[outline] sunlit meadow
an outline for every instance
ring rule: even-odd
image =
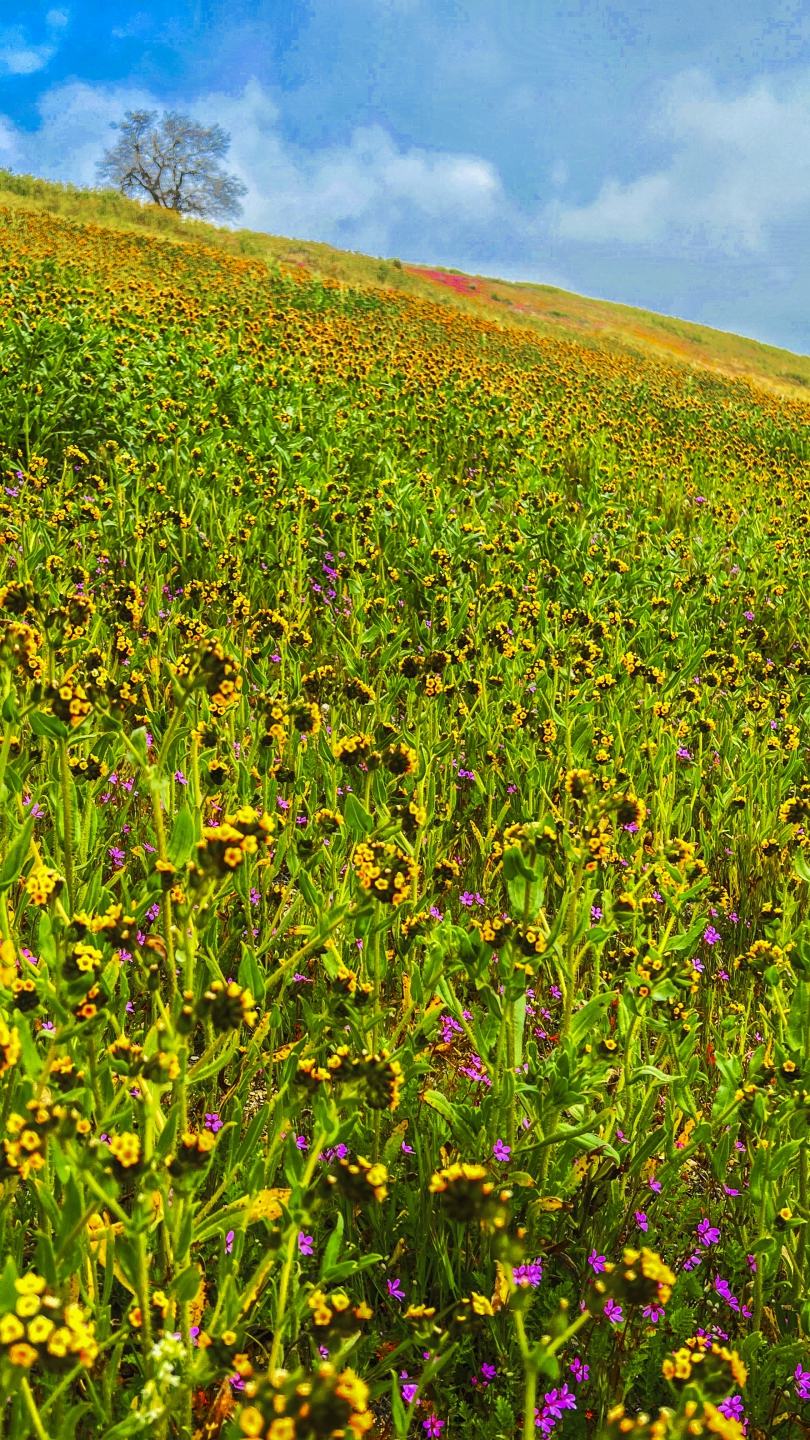
[[[412,297],[325,283],[209,249],[18,210],[0,210],[0,675],[2,811],[0,822],[0,1378],[5,1436],[290,1440],[515,1440],[535,1436],[796,1440],[810,1428],[808,1124],[810,1120],[810,738],[807,706],[810,407],[707,374],[540,338]]]

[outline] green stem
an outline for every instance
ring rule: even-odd
[[[800,1227],[797,1245],[795,1279],[795,1299],[798,1300],[804,1283],[807,1240],[807,1224]],[[807,1216],[808,1196],[808,1146],[802,1145],[799,1157],[799,1197],[803,1217]],[[805,1024],[803,1054],[803,1067],[805,1074],[810,1061],[810,984],[805,984]],[[758,1275],[761,1262],[761,1256],[758,1260]]]
[[[518,1310],[514,1314],[516,1330],[524,1368],[524,1407],[523,1440],[534,1440],[536,1432],[535,1419],[537,1379],[537,1366],[535,1356],[527,1340],[523,1313]]]
[[[45,1429],[32,1391],[26,1376],[22,1376],[21,1389],[34,1431],[39,1440],[50,1440],[48,1433]]]
[[[73,851],[73,812],[71,779],[66,738],[61,737],[59,741],[62,807],[63,811],[65,876],[71,915],[75,909],[74,858]]]
[[[763,1252],[758,1248],[756,1255],[756,1270],[754,1284],[752,1324],[752,1328],[755,1332],[761,1330],[761,1323],[763,1304]],[[767,1181],[762,1180],[763,1187],[758,1216],[757,1239],[761,1240],[766,1235],[766,1222],[768,1187]]]
[[[164,940],[166,947],[166,957],[165,962],[171,997],[175,998],[177,994],[177,981],[175,971],[174,946],[172,923],[172,903],[169,891],[165,890],[162,895],[162,915]],[[153,821],[156,833],[158,857],[161,862],[167,862],[167,845],[160,794],[158,788],[152,788]]]
[[[287,1250],[280,1281],[274,1333],[269,1364],[270,1374],[277,1368],[282,1344],[284,1320],[286,1311],[290,1279],[298,1242],[298,1224],[293,1222],[287,1244]],[[305,1194],[314,1173],[325,1137],[324,1132],[319,1132],[313,1139],[311,1151],[301,1183],[301,1195]]]
[[[137,1273],[136,1278],[139,1307],[141,1311],[141,1336],[143,1360],[146,1376],[152,1376],[152,1360],[151,1356],[152,1342],[151,1316],[149,1302],[148,1263],[145,1234],[141,1231],[136,1237],[137,1257]]]
[[[574,957],[574,935],[576,924],[577,903],[584,870],[584,861],[580,861],[575,875],[573,891],[569,904],[566,937],[566,966],[564,1011],[560,1036],[561,1040],[567,1037],[570,1030],[576,987],[576,963]]]
[[[5,722],[3,734],[3,742],[0,751],[0,789],[4,781],[5,772],[11,745],[13,727],[11,722]]]
[[[89,839],[89,834],[94,803],[94,797],[92,789],[86,785],[85,805],[82,820],[79,843],[79,863],[82,867],[86,859]]]
[[[516,1016],[515,1011],[515,999],[504,1000],[506,1020],[506,1060],[507,1070],[511,1078],[509,1088],[510,1097],[507,1108],[506,1120],[507,1142],[510,1148],[514,1150],[516,1133],[516,1111],[515,1078],[516,1062],[515,1029]]]

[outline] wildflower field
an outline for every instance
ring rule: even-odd
[[[0,1376],[3,1436],[292,1440],[516,1440],[533,1436],[797,1440],[810,1429],[808,1125],[810,1121],[810,627],[807,621],[810,407],[707,374],[535,337],[418,298],[329,284],[207,249],[16,210],[0,209],[0,892]]]

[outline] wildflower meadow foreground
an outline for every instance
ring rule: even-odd
[[[0,711],[0,1161],[0,1379],[4,1436],[293,1440],[516,1440],[533,1436],[798,1440],[810,1427],[808,1124],[810,1120],[810,788],[808,566],[810,408],[716,376],[538,338],[419,300],[320,282],[212,250],[0,209]]]

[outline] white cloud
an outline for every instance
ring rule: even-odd
[[[56,51],[56,46],[52,43],[37,45],[29,42],[23,29],[16,26],[0,30],[0,75],[27,75],[35,73],[46,66]],[[69,13],[61,9],[51,9],[46,16],[46,27],[51,43],[68,23]]]
[[[147,33],[152,25],[151,17],[147,13],[138,11],[126,24],[114,27],[111,33],[116,39],[137,38]]]
[[[719,94],[697,72],[681,75],[666,97],[656,127],[672,149],[671,163],[626,184],[608,179],[593,202],[578,208],[559,205],[549,215],[563,240],[705,251],[714,250],[738,255],[764,252],[774,227],[794,219],[810,207],[810,76],[779,96],[764,82],[742,96],[727,98]]]
[[[237,96],[207,94],[188,107],[201,121],[218,121],[233,137],[227,164],[249,187],[240,224],[274,233],[322,240],[374,253],[392,254],[410,236],[424,254],[436,259],[439,249],[474,254],[477,239],[505,223],[510,210],[498,174],[491,165],[475,156],[397,146],[382,126],[359,127],[346,143],[301,153],[283,141],[277,107],[255,79]],[[148,92],[127,87],[97,87],[75,82],[49,88],[39,102],[41,124],[35,132],[22,132],[0,118],[0,163],[52,178],[94,184],[95,163],[116,137],[109,127],[129,108],[162,108]]]
[[[0,75],[26,75],[34,73],[46,65],[54,53],[54,47],[49,45],[34,46],[26,43],[21,31],[4,31],[0,37]]]
[[[245,202],[244,223],[285,234],[343,238],[343,243],[374,252],[388,252],[404,221],[434,230],[437,225],[454,229],[487,224],[505,199],[497,172],[478,157],[415,148],[398,148],[382,126],[359,127],[345,145],[328,147],[308,155],[298,154],[284,144],[278,133],[278,112],[256,81],[251,82],[239,99],[211,96],[197,108],[218,117],[233,138],[230,162],[250,189]]]
[[[115,132],[109,127],[121,118],[125,109],[148,105],[151,98],[145,91],[96,88],[82,83],[76,82],[47,89],[39,102],[41,124],[34,132],[18,129],[0,116],[0,162],[16,170],[23,170],[46,178],[73,182],[82,185],[95,185],[95,165],[105,149],[115,142]]]

